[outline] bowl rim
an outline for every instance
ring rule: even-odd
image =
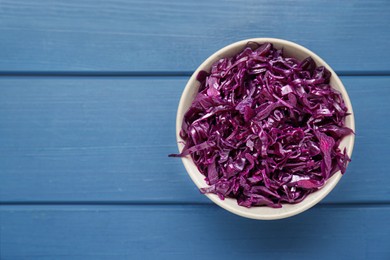
[[[193,85],[197,82],[196,78],[200,70],[206,69],[208,64],[212,61],[218,58],[227,57],[226,52],[234,48],[243,47],[249,42],[263,43],[268,42],[275,44],[291,47],[307,54],[331,72],[336,85],[340,86],[340,90],[349,113],[350,127],[355,133],[355,120],[352,105],[348,94],[341,80],[332,68],[320,57],[312,51],[301,45],[291,41],[275,38],[248,38],[250,39],[241,40],[228,45],[220,49],[211,55],[197,68],[189,79],[184,89],[180,99],[176,117],[176,136],[179,153],[183,148],[182,140],[180,136],[180,132],[182,124],[182,112],[185,108],[185,101]],[[305,203],[305,200],[293,205],[302,205],[300,207],[296,207],[291,210],[279,212],[275,212],[275,214],[260,215],[252,212],[246,208],[241,209],[238,207],[227,204],[225,200],[236,200],[233,198],[226,198],[222,201],[216,194],[203,194],[216,204],[230,212],[243,217],[260,220],[272,220],[281,219],[293,216],[305,211],[317,204],[330,193],[342,177],[341,171],[337,171],[331,178],[329,178],[321,189],[315,192],[320,194],[316,198]],[[187,173],[198,188],[204,186],[199,183],[194,174],[202,174],[199,171],[193,173],[190,166],[194,164],[190,155],[181,158]],[[354,145],[355,135],[351,135],[351,140],[346,147],[347,153],[351,158]],[[291,205],[293,204],[282,204],[285,205]]]

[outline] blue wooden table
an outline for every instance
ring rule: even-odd
[[[390,175],[389,171],[390,123],[390,4],[389,0],[351,1],[251,1],[170,0],[166,1],[26,0],[2,0],[0,7],[0,259],[308,259],[390,259]],[[180,160],[166,157],[170,153],[176,152],[175,115],[181,93],[190,75],[203,60],[220,48],[235,41],[254,37],[275,37],[294,41],[307,47],[322,56],[340,75],[350,95],[356,115],[357,136],[352,162],[346,174],[331,194],[317,206],[295,217],[276,221],[258,221],[241,218],[223,210],[201,195],[188,176]]]

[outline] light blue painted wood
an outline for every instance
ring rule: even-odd
[[[390,41],[390,2],[386,0],[362,1],[273,1],[269,0],[229,1],[140,1],[128,0],[92,1],[0,0],[0,74],[66,75],[89,74],[97,77],[0,77],[0,203],[10,203],[0,206],[0,259],[260,259],[390,259],[390,196],[388,172],[390,117],[390,53],[387,46]],[[180,160],[166,157],[176,150],[174,128],[176,108],[187,77],[100,77],[106,75],[187,75],[212,53],[231,42],[251,37],[278,37],[298,42],[319,54],[339,73],[353,75],[388,75],[380,77],[342,77],[351,97],[356,116],[357,138],[351,165],[335,190],[318,206],[291,219],[269,222],[248,220],[233,215],[215,206],[199,193],[187,175]]]
[[[390,71],[388,44],[390,40],[390,1],[384,0],[364,1],[360,0],[344,1],[333,0],[329,1],[292,1],[252,0],[243,2],[238,0],[230,1],[187,0],[149,1],[132,1],[112,0],[108,1],[80,0],[61,1],[41,0],[32,1],[24,0],[2,0],[0,4],[0,71],[16,72],[21,71],[165,71],[192,71],[206,58],[221,47],[238,40],[256,37],[276,37],[295,41],[315,51],[339,71],[365,72]]]
[[[109,206],[103,207],[91,206],[12,207],[6,206],[0,207],[1,220],[1,259],[349,259],[390,259],[390,225],[386,224],[390,216],[390,207],[341,208],[337,207],[314,208],[293,218],[276,221],[258,221],[246,219],[236,216],[216,206]]]
[[[177,78],[77,77],[73,78],[51,77],[1,78],[0,86],[0,201],[34,202],[39,201],[57,202],[88,201],[117,201],[135,203],[163,202],[176,203],[210,203],[207,199],[199,193],[185,171],[179,159],[170,158],[166,155],[177,151],[175,136],[175,118],[178,101],[187,79]],[[356,116],[356,124],[357,134],[353,160],[346,174],[334,191],[324,201],[328,203],[371,202],[390,202],[390,178],[388,178],[388,155],[390,124],[390,106],[388,101],[390,96],[390,77],[342,77],[351,98]]]

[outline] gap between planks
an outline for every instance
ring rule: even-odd
[[[30,201],[31,202],[23,201],[4,201],[0,203],[0,207],[5,206],[147,206],[181,206],[189,207],[193,206],[212,207],[217,206],[210,202],[163,202],[165,201],[157,202],[150,202],[116,201],[34,201],[36,202]],[[390,202],[374,202],[352,202],[348,203],[344,202],[340,203],[336,202],[334,203],[330,202],[320,203],[313,207],[320,208],[367,208],[388,207],[390,206]]]
[[[140,71],[136,72],[122,71],[111,72],[103,71],[76,71],[64,72],[60,71],[56,72],[15,71],[0,71],[0,77],[188,77],[192,75],[194,71],[156,71],[152,72],[148,71]],[[390,76],[390,71],[336,71],[338,76]]]

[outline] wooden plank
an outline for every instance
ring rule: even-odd
[[[173,78],[81,77],[69,78],[53,77],[11,78],[1,78],[0,85],[0,202],[68,202],[77,201],[106,202],[113,201],[135,203],[155,202],[180,203],[210,203],[207,199],[199,193],[185,171],[180,159],[168,158],[168,154],[177,151],[175,136],[175,114],[180,95],[186,82],[186,78]],[[384,155],[388,154],[390,125],[390,106],[388,100],[390,96],[390,77],[342,77],[349,92],[356,115],[357,134],[353,160],[346,174],[334,191],[324,201],[328,203],[390,202],[388,170]]]
[[[390,55],[387,44],[390,40],[390,2],[386,0],[365,1],[361,0],[343,1],[291,1],[249,0],[244,3],[238,0],[228,1],[189,0],[181,1],[174,0],[160,1],[114,0],[110,1],[76,0],[64,1],[39,0],[35,1],[21,0],[2,0],[1,4],[0,29],[0,71],[11,72],[89,71],[130,72],[148,71],[155,72],[193,71],[203,60],[220,48],[235,41],[255,37],[275,37],[295,41],[315,51],[338,71],[361,72],[390,72]]]
[[[350,208],[336,207],[314,208],[293,218],[276,221],[260,221],[245,219],[231,214],[216,206],[112,206],[100,207],[94,206],[0,207],[1,220],[1,259],[161,259],[249,259],[253,258],[272,259],[390,259],[390,225],[386,224],[390,216],[390,207],[354,207]]]

